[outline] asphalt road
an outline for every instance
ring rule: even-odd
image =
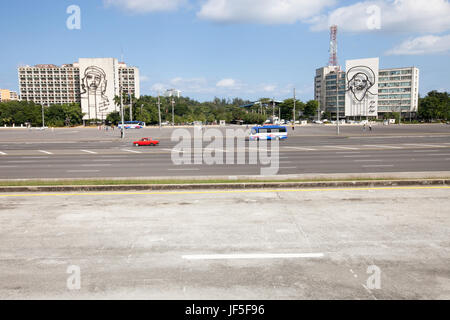
[[[409,187],[404,188],[316,190],[215,191],[191,192],[44,194],[0,194],[0,299],[323,299],[450,299],[450,228],[450,188]]]
[[[203,162],[200,164],[174,165],[171,156],[176,143],[170,140],[172,129],[167,127],[162,130],[152,128],[134,131],[127,131],[127,138],[122,141],[117,136],[119,132],[82,129],[60,129],[43,131],[13,130],[0,129],[0,179],[52,178],[139,177],[222,176],[251,175],[262,175],[262,169],[270,164],[249,164],[248,155],[254,149],[247,144],[244,150],[247,156],[246,164],[227,164],[226,159],[227,152],[223,153],[223,164],[208,165]],[[372,132],[363,132],[360,126],[342,127],[341,137],[334,136],[335,128],[328,126],[297,127],[294,132],[290,129],[288,141],[281,141],[276,174],[305,174],[411,172],[450,171],[450,125],[404,125],[402,126],[376,126]],[[131,143],[141,137],[151,137],[162,141],[159,147],[134,147]],[[219,151],[228,151],[218,147]],[[197,148],[192,153],[201,150]],[[210,144],[205,142],[204,147]]]

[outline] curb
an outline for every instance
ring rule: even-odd
[[[294,188],[298,189],[327,188],[383,187],[432,186],[450,186],[450,179],[417,179],[415,180],[397,180],[363,181],[340,181],[318,182],[296,182],[244,183],[189,184],[167,184],[145,185],[119,185],[65,186],[22,186],[0,187],[0,193],[29,192],[94,192],[117,191],[168,191],[191,190],[219,190],[227,189],[231,190],[244,189],[285,189]]]

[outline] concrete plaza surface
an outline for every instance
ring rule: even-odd
[[[49,194],[0,194],[0,299],[102,299],[106,298],[119,299],[450,299],[450,188],[434,187],[281,190],[172,192]],[[79,266],[81,273],[81,290],[68,290],[68,266]],[[366,272],[370,266],[376,266],[381,272],[380,289],[370,288],[367,281],[371,275]]]

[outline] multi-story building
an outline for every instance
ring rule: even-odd
[[[419,81],[419,69],[415,67],[410,67],[408,68],[400,68],[384,69],[379,72],[378,107],[378,113],[382,115],[386,113],[395,112],[400,112],[404,115],[411,115],[418,112]]]
[[[382,117],[385,113],[398,112],[401,110],[403,116],[415,114],[418,110],[419,80],[419,69],[415,67],[409,67],[407,68],[402,68],[380,69],[378,76],[378,117]],[[346,72],[332,66],[329,66],[316,69],[315,84],[315,98],[319,103],[320,111],[331,112],[332,118],[336,118],[336,109],[337,99],[336,95],[338,95],[339,102],[340,118],[345,118],[345,110]]]
[[[326,76],[330,74],[331,73],[336,71],[336,67],[332,66],[327,66],[317,69],[316,70],[316,74],[315,78],[314,91],[315,100],[319,102],[319,108],[321,111],[325,111],[326,103]]]
[[[8,90],[9,89],[0,89],[0,102],[3,102],[13,100],[19,100],[17,92]]]
[[[346,85],[345,80],[346,73],[338,69],[329,73],[325,78],[326,89],[325,102],[325,111],[331,113],[332,117],[335,118],[337,111],[337,103],[339,106],[339,117],[342,119],[345,115],[345,91]]]
[[[18,68],[19,83],[21,99],[43,105],[48,106],[55,104],[80,103],[85,114],[85,119],[105,119],[107,115],[117,109],[114,103],[114,98],[120,91],[140,97],[139,69],[135,67],[130,67],[114,58],[80,58],[79,62],[57,66],[52,64],[29,66],[22,66]]]

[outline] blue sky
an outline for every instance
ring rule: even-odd
[[[80,57],[124,57],[127,64],[139,66],[141,74],[141,94],[147,94],[173,87],[181,90],[183,95],[204,101],[217,97],[239,97],[252,100],[262,97],[288,98],[295,87],[301,100],[313,99],[313,80],[315,69],[327,64],[329,40],[328,26],[335,22],[339,27],[339,62],[344,66],[347,59],[380,57],[380,67],[418,66],[421,71],[420,91],[422,95],[433,89],[450,91],[450,18],[450,5],[448,0],[379,0],[372,1],[306,0],[65,0],[16,1],[0,1],[0,10],[3,14],[0,24],[3,42],[0,52],[0,88],[18,89],[17,66],[49,63],[60,64],[75,62]],[[66,8],[71,5],[78,5],[81,10],[81,30],[68,30]]]

